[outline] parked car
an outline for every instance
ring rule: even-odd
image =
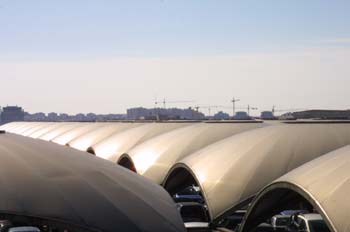
[[[320,214],[316,214],[314,213],[312,214],[298,214],[292,215],[290,220],[290,224],[287,228],[287,231],[292,232],[330,232],[330,231],[327,225]]]
[[[285,210],[281,212],[279,212],[281,213],[272,217],[270,223],[274,231],[285,231],[288,225],[289,226],[291,222],[291,216],[296,214],[307,213],[309,212],[305,210]]]
[[[274,230],[272,226],[270,225],[272,224],[266,223],[262,223],[256,227],[254,231],[255,232],[274,232]]]
[[[0,220],[0,232],[7,232],[8,230],[8,228],[12,227],[12,222],[8,220]]]
[[[182,203],[177,203],[177,207],[184,222],[208,222],[209,220],[207,209],[205,206],[199,203],[195,202],[180,202]]]
[[[280,213],[282,215],[287,215],[291,216],[299,213],[300,214],[307,214],[310,212],[306,210],[285,210]]]
[[[38,227],[27,226],[23,226],[21,227],[13,227],[8,230],[8,232],[40,232],[40,229],[36,228]]]
[[[278,214],[280,215],[276,215],[271,218],[271,224],[274,231],[281,231],[285,230],[290,223],[291,216],[290,215],[286,215]]]
[[[177,207],[184,222],[185,226],[187,230],[188,231],[205,232],[210,231],[209,226],[209,220],[207,208],[204,205],[197,202],[180,202],[182,203],[177,203]]]
[[[212,232],[212,231],[209,227],[209,223],[207,222],[186,222],[185,225],[186,230],[189,232]]]
[[[245,210],[237,210],[231,215],[226,217],[221,221],[219,223],[219,227],[223,227],[234,231],[237,231],[239,226],[241,223],[247,211]]]
[[[201,194],[200,189],[199,187],[195,186],[190,186],[180,191],[174,195],[173,196],[174,201],[177,202],[193,202],[204,203],[204,200]]]

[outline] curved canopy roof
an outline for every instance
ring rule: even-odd
[[[68,147],[69,146],[82,151],[87,151],[89,147],[91,147],[112,135],[126,130],[132,128],[143,125],[143,123],[106,123],[103,127],[99,128],[96,130],[92,131],[80,136],[73,140],[68,143]]]
[[[26,123],[24,122],[10,122],[12,123],[7,123],[3,125],[0,126],[0,130],[5,130],[9,132],[11,132],[12,129],[20,126]]]
[[[38,122],[26,122],[17,127],[11,128],[13,129],[8,130],[8,132],[16,134],[20,134],[26,131],[27,130],[31,130],[29,129],[34,128],[42,123]]]
[[[21,133],[22,136],[28,136],[44,128],[46,128],[52,125],[54,125],[57,123],[53,122],[40,122],[42,123],[38,124],[35,126]]]
[[[55,130],[55,129],[64,125],[71,124],[68,122],[54,122],[53,124],[49,125],[46,126],[37,130],[30,134],[28,134],[28,137],[34,138],[38,138],[42,136],[47,133],[48,133],[53,130]]]
[[[165,183],[165,188],[171,193],[192,178],[199,184],[201,188],[209,208],[211,219],[218,219],[226,213],[236,209],[248,201],[262,188],[270,182],[297,167],[319,156],[341,147],[350,143],[350,124],[284,124],[257,129],[242,133],[216,143],[205,148],[187,157],[175,165],[170,172]]]
[[[198,123],[191,126],[180,128],[158,136],[143,143],[137,146],[125,155],[125,158],[128,157],[134,165],[134,167],[138,173],[148,178],[157,183],[161,184],[163,181],[166,175],[174,163],[188,155],[208,145],[225,138],[244,131],[264,126],[264,123]]]
[[[84,228],[88,231],[101,231],[105,232],[126,231],[131,232],[136,231],[181,232],[185,231],[181,218],[170,196],[160,187],[131,172],[112,163],[67,147],[12,134],[1,134],[0,139],[0,173],[1,177],[0,206],[0,212],[4,213],[35,217],[68,224]]]
[[[92,132],[106,125],[104,124],[106,123],[97,123],[93,122],[95,123],[81,123],[81,126],[78,127],[68,131],[58,136],[51,140],[53,142],[57,143],[61,145],[65,145],[71,141],[82,135],[83,135],[92,131]]]
[[[38,138],[46,141],[50,141],[59,136],[69,131],[82,126],[82,123],[76,122],[69,122],[67,123],[63,123],[58,127],[55,128],[40,136]]]
[[[350,191],[350,146],[346,146],[305,164],[298,168],[288,173],[272,183],[259,193],[253,202],[251,207],[247,215],[246,222],[241,230],[246,232],[256,225],[262,222],[262,220],[277,211],[281,211],[289,207],[291,202],[296,204],[302,198],[308,200],[317,210],[321,214],[331,230],[337,232],[349,231],[350,223],[348,216],[350,209],[350,203],[347,199]]]
[[[166,132],[182,127],[190,125],[189,123],[147,123],[147,124],[124,131],[120,133],[117,133],[105,139],[96,145],[92,146],[92,149],[96,155],[105,159],[115,162],[117,162],[119,158],[122,154],[127,152],[135,146],[151,138]]]

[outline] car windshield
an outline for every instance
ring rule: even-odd
[[[276,222],[276,226],[285,226],[289,224],[290,219],[289,217],[286,217],[282,218],[277,218]]]
[[[309,224],[310,232],[330,232],[329,228],[328,227],[324,221],[322,220],[312,220],[308,222],[310,223]]]
[[[188,187],[179,192],[178,191],[178,195],[199,195],[199,193],[198,189],[195,188],[197,187],[191,186]]]
[[[186,222],[206,222],[207,220],[207,218],[205,210],[202,206],[183,206],[181,209],[180,213],[185,223]]]

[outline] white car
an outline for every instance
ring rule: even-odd
[[[291,216],[291,222],[289,226],[288,227],[287,231],[294,232],[330,232],[330,231],[327,225],[320,214],[316,214],[312,213],[314,214],[298,214]]]
[[[40,229],[36,228],[38,227],[27,226],[23,226],[21,227],[13,227],[8,230],[8,232],[40,232]]]
[[[283,228],[284,229],[290,224],[290,220],[291,216],[289,215],[275,215],[271,220],[271,224],[274,230],[276,231]]]
[[[212,231],[209,228],[209,223],[207,222],[186,222],[185,224],[184,222],[185,228],[186,228],[188,232],[207,232]]]

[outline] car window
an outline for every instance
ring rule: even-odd
[[[325,222],[326,221],[320,220],[311,220],[313,221],[309,221],[309,224],[310,232],[330,232],[329,228],[328,227]]]
[[[205,210],[202,206],[182,206],[181,209],[180,213],[185,223],[186,222],[207,222],[207,216]]]
[[[277,218],[276,222],[276,226],[287,226],[289,224],[290,220],[290,218],[288,217],[284,217],[282,218]]]
[[[299,231],[307,231],[307,229],[306,224],[304,220],[300,220],[299,225]]]

